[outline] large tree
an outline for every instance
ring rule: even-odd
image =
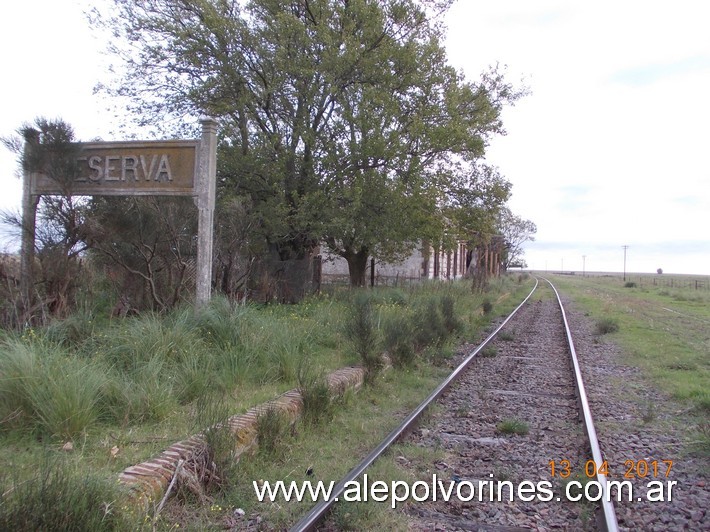
[[[389,259],[407,250],[402,244],[424,237],[443,219],[436,215],[450,189],[450,158],[456,156],[469,164],[482,156],[489,137],[502,131],[500,108],[520,96],[495,68],[476,83],[470,83],[447,64],[437,17],[452,2],[427,0],[251,0],[114,0],[118,10],[105,22],[116,34],[113,49],[124,61],[121,78],[112,92],[129,97],[144,120],[154,124],[171,117],[213,115],[221,121],[223,138],[219,152],[220,195],[247,196],[261,237],[274,257],[283,260],[307,258],[321,242],[348,260],[353,284],[364,283],[364,265],[371,254]]]

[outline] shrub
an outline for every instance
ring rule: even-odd
[[[409,366],[415,361],[415,352],[413,344],[414,330],[413,324],[411,318],[406,314],[400,314],[391,317],[384,323],[384,344],[387,351],[394,366],[399,368]]]
[[[188,463],[186,468],[187,472],[185,486],[181,486],[183,492],[195,495],[200,499],[204,499],[204,490],[208,491],[216,488],[224,491],[230,487],[230,480],[237,476],[238,462],[235,449],[235,438],[227,422],[229,415],[229,410],[222,396],[204,395],[196,400],[194,419],[194,432],[200,432],[204,435],[206,446],[204,452],[194,455],[193,463]]]
[[[356,353],[360,358],[365,369],[367,382],[371,382],[382,367],[382,361],[377,350],[379,344],[375,319],[371,303],[367,295],[360,293],[355,297],[349,310],[345,326],[345,333]]]
[[[626,288],[634,288],[637,286],[635,282],[629,281],[624,284],[625,289]]]
[[[65,439],[73,439],[87,429],[98,419],[100,394],[105,378],[97,368],[87,365],[80,365],[70,358],[57,365],[49,366],[42,382],[34,382],[29,389],[29,393],[37,419],[39,428],[45,433],[59,436]]]
[[[258,444],[258,452],[263,455],[272,458],[277,458],[283,455],[285,451],[284,446],[285,442],[290,430],[290,424],[286,414],[276,408],[269,407],[258,415],[256,424]]]
[[[483,300],[481,307],[483,311],[484,314],[489,314],[493,309],[493,305],[490,300],[487,298]]]
[[[445,328],[450,334],[461,329],[462,324],[456,314],[454,297],[450,295],[444,295],[441,299],[441,309]]]
[[[194,326],[202,338],[209,344],[221,349],[229,349],[239,344],[240,338],[238,323],[238,313],[226,298],[216,297],[210,301],[209,305],[195,312],[191,309],[184,311],[182,318],[190,325]]]
[[[316,373],[306,361],[299,365],[297,378],[298,382],[298,387],[303,403],[303,422],[309,425],[317,425],[323,422],[329,421],[334,416],[334,407],[329,386],[325,377],[322,373]]]
[[[448,334],[443,317],[440,312],[435,299],[431,298],[424,302],[415,312],[413,325],[415,329],[414,341],[417,349],[422,350],[429,346],[439,345]]]
[[[36,351],[32,349],[25,343],[11,340],[2,344],[0,348],[0,397],[0,429],[25,427],[33,422],[34,410],[32,399],[29,391],[36,381],[40,383],[43,375],[37,357]]]
[[[601,335],[617,332],[619,329],[619,325],[617,320],[613,318],[609,317],[605,317],[600,319],[596,322],[595,329],[596,334]]]

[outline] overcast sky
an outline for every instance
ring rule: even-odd
[[[704,0],[646,1],[458,0],[447,18],[449,37],[446,44],[451,62],[473,80],[490,64],[507,65],[509,81],[529,86],[531,94],[504,112],[507,136],[492,141],[487,158],[513,183],[512,211],[538,224],[537,240],[527,246],[525,257],[530,267],[542,270],[582,270],[583,262],[587,271],[622,271],[623,245],[627,245],[627,272],[653,272],[710,274],[710,113],[710,3]],[[83,16],[89,0],[25,0],[4,4],[0,27],[0,68],[5,82],[0,87],[0,135],[6,136],[37,116],[60,117],[72,124],[80,140],[118,140],[110,135],[118,126],[105,101],[91,91],[95,84],[106,79],[106,60],[96,52],[103,46]],[[0,149],[0,208],[16,207],[20,201],[20,181],[14,178],[15,158],[6,149]]]

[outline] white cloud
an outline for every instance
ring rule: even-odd
[[[710,220],[710,171],[705,160],[710,119],[710,43],[705,22],[710,18],[710,5],[702,1],[682,1],[671,3],[630,1],[622,2],[603,1],[579,3],[548,1],[479,2],[459,0],[448,17],[450,36],[447,44],[452,62],[473,80],[489,64],[508,64],[510,82],[524,76],[533,93],[503,114],[508,136],[493,141],[487,158],[513,183],[512,210],[538,224],[537,241],[528,247],[527,262],[539,267],[544,261],[559,267],[565,255],[581,264],[581,255],[597,253],[597,269],[621,270],[620,246],[627,243],[635,249],[635,265],[646,270],[656,263],[665,242],[674,242],[673,264],[678,272],[710,273],[710,254],[696,242],[708,241],[706,229]]]
[[[529,247],[527,258],[530,264],[578,260],[585,252],[598,269],[620,270],[620,245],[631,244],[636,265],[654,271],[659,266],[656,253],[666,242],[679,242],[672,253],[676,272],[710,273],[710,253],[697,242],[706,242],[710,208],[710,167],[706,159],[710,113],[710,41],[707,28],[710,4],[704,0],[677,0],[671,3],[643,0],[575,2],[560,0],[508,0],[504,2],[458,0],[447,19],[449,27],[448,51],[452,62],[474,80],[489,64],[508,64],[510,82],[524,77],[533,93],[503,114],[508,136],[493,140],[488,157],[514,185],[511,206],[516,213],[534,221],[538,227],[537,241]],[[0,68],[6,78],[0,89],[0,135],[9,135],[21,124],[38,116],[61,117],[73,125],[79,138],[109,137],[116,125],[103,100],[91,93],[94,85],[105,77],[107,60],[98,53],[102,46],[82,13],[100,0],[26,0],[5,5],[0,23]],[[20,181],[12,178],[15,168],[14,156],[0,148],[0,209],[20,204]],[[600,246],[610,249],[595,258]]]

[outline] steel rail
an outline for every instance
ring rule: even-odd
[[[578,400],[580,404],[583,421],[595,466],[597,480],[602,491],[601,507],[603,513],[605,530],[609,532],[618,532],[618,524],[614,507],[611,501],[606,475],[600,472],[604,459],[601,451],[588,401],[577,355],[565,311],[557,290],[549,280],[543,277],[555,293],[562,316],[569,347],[575,375],[575,383]]]
[[[387,448],[412,427],[424,412],[459,376],[473,359],[497,334],[529,299],[538,287],[539,282],[536,277],[534,286],[528,295],[484,341],[470,353],[462,363],[395,429],[366,457],[335,485],[328,499],[320,501],[300,520],[289,530],[293,532],[309,531],[314,529],[317,524],[337,501],[344,491],[347,485],[361,476],[367,468],[379,458]]]

